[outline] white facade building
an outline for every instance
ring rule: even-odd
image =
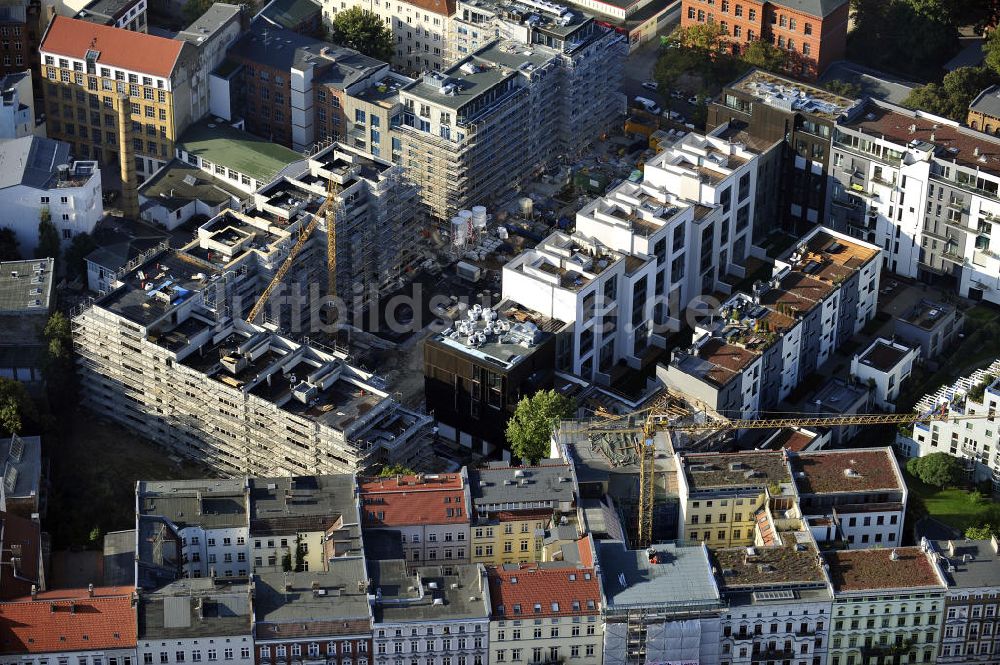
[[[254,665],[253,638],[251,628],[251,590],[245,579],[235,583],[226,580],[202,578],[176,581],[152,592],[141,595],[138,608],[140,628],[136,648],[139,663],[154,663],[166,665],[219,661],[239,665]]]
[[[35,120],[33,90],[30,71],[13,74],[9,74],[0,80],[0,139],[6,139],[19,138],[32,135],[35,131]]]
[[[896,446],[905,457],[922,456],[937,452],[944,452],[965,460],[971,479],[978,482],[990,479],[995,489],[1000,489],[1000,430],[992,417],[967,420],[948,420],[914,424],[909,436],[897,435]],[[1000,361],[996,360],[987,368],[980,369],[948,386],[944,386],[934,393],[926,395],[916,404],[915,411],[922,413],[943,408],[956,415],[992,414],[997,410],[1000,399]]]
[[[103,208],[100,172],[96,161],[70,161],[68,144],[50,139],[31,136],[25,136],[0,143],[0,207],[4,211],[0,226],[12,228],[17,237],[22,255],[32,255],[37,247],[39,223],[42,216],[46,213],[66,246],[76,234],[92,232],[104,212]]]
[[[874,402],[878,407],[887,411],[895,411],[895,401],[899,396],[902,383],[911,375],[913,366],[920,354],[919,347],[913,347],[890,340],[879,338],[860,354],[855,354],[851,366],[851,375],[861,382],[871,385],[874,390]]]
[[[248,536],[249,532],[248,487],[243,479],[227,480],[195,480],[185,481],[139,482],[137,486],[137,516],[146,520],[156,519],[165,522],[180,543],[182,569],[185,576],[191,578],[247,578],[250,571]]]
[[[630,367],[639,368],[650,349],[663,346],[693,298],[720,288],[726,275],[743,276],[742,266],[751,246],[757,154],[719,138],[690,135],[646,163],[643,182],[622,184],[603,198],[595,200],[578,212],[575,235],[556,232],[503,267],[503,297],[557,320],[575,324],[571,340],[557,345],[558,365],[589,380],[609,383],[613,366],[623,359]]]
[[[952,287],[964,297],[1000,303],[1000,244],[992,238],[1000,233],[1000,165],[996,157],[1000,148],[1000,138],[961,126],[956,121],[874,100],[855,107],[847,118],[838,123],[833,140],[830,170],[834,181],[828,192],[831,201],[829,222],[834,228],[881,246],[885,269],[905,276]]]

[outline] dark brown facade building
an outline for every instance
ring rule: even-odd
[[[427,408],[438,421],[441,435],[486,454],[504,446],[506,425],[520,398],[552,386],[555,366],[555,333],[567,325],[532,312],[505,300],[495,308],[472,313],[449,330],[427,339],[424,349],[424,371]]]
[[[753,70],[741,78],[725,87],[719,97],[708,105],[707,131],[729,122],[734,140],[744,139],[756,145],[781,143],[774,158],[777,184],[760,203],[774,206],[769,214],[756,215],[758,238],[773,229],[776,221],[787,231],[799,235],[826,220],[825,206],[831,145],[835,121],[858,102],[825,90],[760,70]]]

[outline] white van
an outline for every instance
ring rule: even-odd
[[[635,96],[634,101],[635,105],[642,107],[647,111],[658,116],[661,112],[660,107],[652,100],[639,96]]]

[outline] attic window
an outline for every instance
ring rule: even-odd
[[[569,577],[569,581],[576,581],[576,575],[574,574],[570,574]]]
[[[581,610],[581,606],[580,601],[576,600],[572,601],[572,610],[577,611]]]
[[[540,613],[541,611],[541,604],[539,603],[535,603],[533,608],[535,613]]]
[[[519,604],[515,604],[514,607],[514,614],[518,615],[521,614],[521,605]]]
[[[516,576],[512,576],[510,579],[510,583],[512,584],[516,584],[518,582],[518,578]]]
[[[558,602],[554,602],[551,604],[551,608],[553,612],[558,612],[559,610],[559,604]]]
[[[595,609],[595,601],[593,600],[587,600],[587,605],[588,609]]]

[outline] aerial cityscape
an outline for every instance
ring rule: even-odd
[[[250,0],[3,0],[0,28],[0,665],[1000,665],[1000,0]]]

